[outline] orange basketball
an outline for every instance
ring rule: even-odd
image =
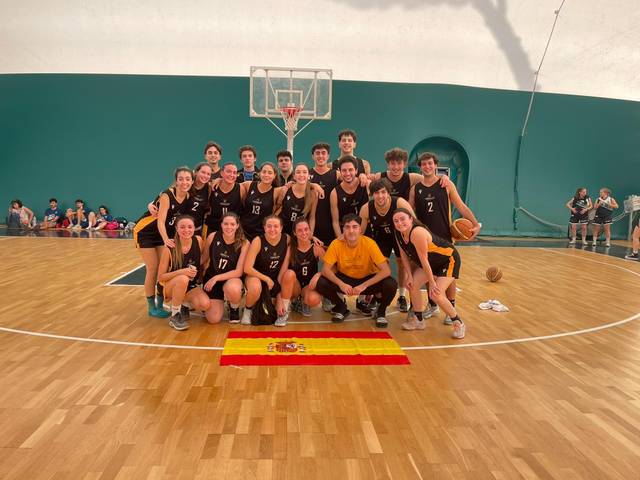
[[[502,272],[500,268],[498,267],[492,266],[487,269],[486,274],[487,279],[491,282],[496,282],[502,278]]]
[[[456,240],[469,240],[473,235],[472,231],[473,225],[471,221],[467,219],[463,218],[459,218],[454,221],[450,227],[451,237]]]

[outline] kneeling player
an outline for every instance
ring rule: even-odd
[[[283,298],[301,298],[292,304],[293,309],[305,316],[311,316],[311,308],[320,304],[322,300],[321,295],[315,290],[320,274],[318,270],[318,261],[323,259],[326,250],[313,242],[309,221],[304,217],[296,220],[293,224],[293,236],[291,240],[289,259],[289,269],[285,272],[282,282],[282,292]]]
[[[208,267],[204,275],[203,286],[211,301],[210,307],[206,312],[207,321],[212,324],[221,322],[224,310],[224,298],[229,302],[229,323],[240,323],[239,308],[243,291],[242,277],[244,273],[244,262],[249,247],[249,243],[244,236],[238,215],[233,212],[228,212],[222,216],[220,231],[215,231],[208,236],[206,246],[203,252],[203,267],[208,263]]]
[[[427,228],[412,216],[411,211],[399,207],[393,214],[393,219],[396,239],[401,251],[401,259],[404,263],[407,280],[406,284],[409,289],[415,316],[408,319],[402,326],[404,330],[418,330],[426,328],[422,316],[424,305],[420,288],[428,282],[429,296],[451,319],[453,327],[453,338],[460,339],[465,337],[465,325],[460,318],[455,308],[445,294],[446,290],[459,275],[460,263],[460,257],[453,244],[431,234]]]
[[[179,331],[188,329],[189,325],[185,315],[181,311],[182,302],[189,302],[197,310],[205,311],[209,309],[210,303],[209,299],[200,287],[196,286],[198,270],[201,263],[202,239],[198,236],[194,236],[195,224],[192,217],[184,215],[176,219],[176,233],[174,239],[175,247],[163,247],[158,274],[158,279],[164,286],[164,296],[171,299],[171,317],[168,325]]]

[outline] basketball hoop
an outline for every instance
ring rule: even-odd
[[[300,113],[302,109],[300,106],[293,104],[289,104],[286,106],[280,108],[281,115],[285,123],[285,131],[290,132],[296,131]]]

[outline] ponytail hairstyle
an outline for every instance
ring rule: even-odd
[[[234,248],[237,252],[241,249],[246,239],[240,220],[239,216],[234,212],[228,212],[223,215],[222,214],[221,223],[223,222],[225,218],[229,217],[234,218],[238,226],[238,227],[235,233],[234,240]],[[221,230],[220,232],[221,236],[222,234]]]
[[[310,181],[307,177],[307,181],[305,185],[304,200],[304,205],[302,213],[303,217],[308,217],[310,211],[312,207],[312,191]],[[309,174],[309,167],[305,164],[299,164],[294,167],[293,172],[295,177],[295,172],[299,167],[303,167],[307,170],[307,174]]]
[[[298,248],[298,240],[295,234],[296,229],[297,225],[302,223],[306,223],[310,226],[307,218],[303,217],[298,217],[294,222],[292,226],[292,231],[290,247],[291,247],[290,262],[291,266],[295,266],[296,262],[296,258],[295,253]],[[312,246],[313,248],[313,241]]]
[[[194,218],[189,215],[181,215],[176,218],[175,224],[176,226],[176,231],[174,237],[175,244],[175,248],[170,249],[171,257],[171,272],[181,268],[183,260],[182,246],[181,239],[178,232],[177,227],[180,222],[186,220],[190,221],[195,225]]]

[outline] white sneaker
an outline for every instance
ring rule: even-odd
[[[597,245],[597,241],[595,240],[592,242],[592,246],[596,246]]]
[[[569,242],[569,244],[575,244],[576,242],[576,238],[572,238]]]
[[[610,242],[606,242],[605,245],[605,247],[610,247],[611,246]]]
[[[274,323],[274,326],[278,327],[282,327],[286,326],[288,318],[288,312],[285,312],[284,315],[280,316],[279,315]]]
[[[251,309],[249,309],[245,308],[242,316],[240,322],[243,325],[251,325]]]
[[[429,306],[423,313],[423,319],[426,319],[438,314],[440,310],[438,305],[432,305],[434,306]]]
[[[416,317],[412,315],[412,317],[407,319],[402,325],[402,329],[405,330],[411,331],[416,330],[424,330],[426,327],[426,323],[423,319],[423,321],[418,321]]]
[[[444,317],[443,324],[446,325],[451,325],[454,323],[448,315]]]
[[[452,338],[457,339],[461,339],[465,337],[465,333],[466,327],[464,323],[460,320],[456,320],[452,323],[453,325],[453,329]]]

